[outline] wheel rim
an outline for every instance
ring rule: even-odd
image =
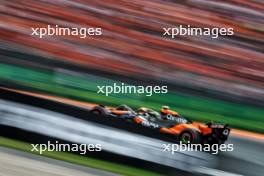
[[[191,142],[191,138],[192,138],[191,134],[187,133],[183,133],[181,136],[181,140],[184,144],[185,143]]]
[[[98,115],[102,114],[101,113],[99,110],[95,110],[94,109],[93,114]]]

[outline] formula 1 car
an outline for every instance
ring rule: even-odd
[[[134,119],[136,123],[152,128],[158,129],[160,133],[170,134],[176,136],[178,140],[184,143],[197,143],[206,144],[204,143],[213,144],[223,144],[228,138],[230,132],[230,128],[228,128],[228,125],[217,124],[213,122],[211,122],[204,124],[196,122],[193,122],[185,118],[178,113],[174,111],[170,110],[168,106],[163,106],[160,114],[152,109],[144,108],[140,108],[137,115]]]
[[[109,108],[102,105],[99,105],[92,108],[91,111],[93,114],[98,115],[109,117],[113,117],[117,118],[124,119],[128,120],[133,119],[136,117],[136,113],[133,109],[128,106],[124,104],[123,104],[121,105],[120,105],[115,108]]]
[[[159,130],[160,133],[169,134],[178,138],[178,140],[184,143],[193,143],[206,144],[204,143],[213,144],[223,144],[228,138],[230,130],[227,125],[218,124],[211,122],[204,124],[191,121],[185,118],[175,111],[170,110],[168,106],[163,106],[160,111],[160,113],[148,108],[142,107],[135,111],[127,105],[121,105],[115,108],[107,108],[103,106],[96,106],[91,110],[94,114],[98,114],[110,117],[121,118],[140,125],[150,128],[154,129]]]

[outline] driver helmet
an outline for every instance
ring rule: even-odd
[[[149,111],[148,113],[152,116],[156,118],[159,118],[159,113],[155,111]]]
[[[115,109],[120,110],[128,110],[128,106],[126,104],[122,104],[120,105]]]
[[[179,117],[179,115],[176,111],[170,110],[169,106],[162,106],[161,111],[160,109],[160,113],[164,116],[169,115],[171,115],[175,117]]]
[[[138,113],[142,114],[147,112],[148,109],[144,107],[139,107],[141,108],[137,109],[137,113]]]
[[[170,110],[169,106],[162,106],[161,110],[159,111],[163,114],[167,114],[168,112],[168,110]]]

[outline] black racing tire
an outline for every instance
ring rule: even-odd
[[[191,129],[187,129],[183,131],[182,131],[179,136],[179,141],[181,141],[183,143],[188,144],[186,143],[195,144],[201,144],[202,140],[201,139],[201,135],[198,131]]]
[[[95,115],[100,116],[108,116],[109,114],[105,108],[101,106],[95,106],[90,112]]]

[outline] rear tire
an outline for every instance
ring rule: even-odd
[[[183,131],[179,136],[179,141],[180,141],[185,144],[189,143],[192,144],[201,144],[201,136],[199,132],[195,130],[191,129],[187,129]]]

